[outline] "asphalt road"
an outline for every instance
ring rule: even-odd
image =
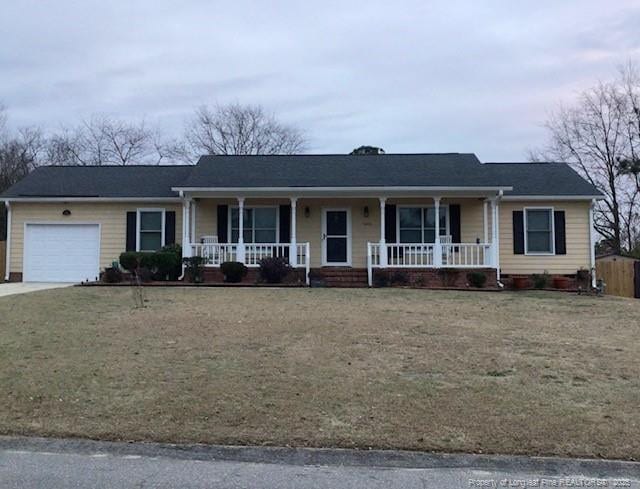
[[[456,455],[405,454],[401,452],[382,452],[318,451],[308,450],[212,447],[173,447],[165,445],[133,444],[108,444],[70,440],[15,439],[3,438],[0,442],[0,487],[25,489],[36,488],[232,488],[420,488],[519,487],[625,487],[640,488],[640,464],[578,460],[530,459],[519,457],[491,457]]]

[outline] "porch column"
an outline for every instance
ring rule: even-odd
[[[380,239],[379,243],[380,257],[380,266],[385,268],[388,264],[388,257],[386,243],[385,233],[386,223],[385,224],[386,197],[379,197],[380,205]]]
[[[187,198],[183,199],[182,214],[183,219],[182,232],[182,254],[183,258],[190,257],[192,256],[192,252],[190,236],[190,214],[191,200]]]
[[[440,217],[440,197],[434,197],[435,219],[435,227],[434,250],[434,267],[442,267],[442,246],[440,240],[440,225],[439,221]]]
[[[488,243],[488,204],[487,200],[484,200],[483,205],[483,243]]]
[[[237,256],[236,258],[238,262],[245,263],[245,248],[243,235],[244,233],[244,197],[237,197],[238,204],[239,222],[239,231],[237,249]]]
[[[490,265],[497,269],[498,260],[497,258],[498,248],[498,244],[497,213],[497,203],[496,199],[491,199],[490,203],[491,207],[492,226],[491,227],[492,234],[491,239],[491,261]]]
[[[292,267],[297,267],[297,245],[296,226],[297,220],[296,211],[297,197],[290,197],[291,209],[290,236],[290,241],[289,262]]]

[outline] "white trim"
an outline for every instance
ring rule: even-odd
[[[196,242],[196,201],[194,200],[192,201],[191,201],[190,224],[190,228],[191,234],[189,238],[191,238],[186,242],[189,243]]]
[[[166,240],[165,242],[166,208],[136,208],[136,252],[145,251],[157,251],[155,250],[140,250],[140,223],[141,221],[140,216],[141,212],[161,212],[161,248],[165,246]],[[184,228],[184,221],[183,223],[183,230]]]
[[[337,267],[344,266],[352,266],[352,230],[351,207],[321,207],[321,240],[322,266],[333,266]],[[326,226],[327,225],[326,214],[329,211],[342,211],[346,212],[347,222],[347,262],[328,262],[326,254],[326,240],[327,236],[326,231],[327,231]]]
[[[400,209],[407,208],[420,208],[422,209],[431,208],[435,209],[435,205],[426,205],[424,203],[420,204],[404,204],[396,206],[396,244],[412,244],[410,243],[402,243],[400,240],[400,217],[399,215]],[[446,209],[445,231],[445,235],[450,235],[450,211],[449,206],[451,205],[446,203],[444,204],[440,203],[439,206],[441,212],[443,208]],[[425,239],[424,238],[424,215],[421,215],[421,229],[422,235],[421,240]],[[434,243],[428,243],[431,244],[435,244],[435,234],[434,236]]]
[[[486,200],[484,201],[483,202],[483,242],[487,243],[488,241],[488,201]]]
[[[338,186],[318,187],[297,187],[293,186],[291,187],[172,187],[171,190],[176,191],[191,192],[204,191],[216,193],[232,192],[236,193],[241,192],[247,192],[251,193],[262,192],[295,192],[297,193],[331,191],[339,192],[344,191],[354,192],[355,191],[370,192],[374,191],[378,192],[431,191],[480,191],[484,192],[501,190],[506,191],[510,191],[514,188],[511,186],[406,186],[346,186],[342,187]]]
[[[0,199],[9,202],[142,202],[165,203],[180,203],[181,199],[178,197],[165,197],[161,198],[151,197],[117,197],[113,198],[103,197],[15,197],[17,198],[7,197],[9,198]]]
[[[244,204],[243,209],[245,210],[257,208],[274,208],[276,211],[276,234],[274,243],[279,244],[280,230],[280,212],[279,205],[271,205],[267,204],[259,205],[248,205]],[[232,209],[239,209],[238,205],[233,206],[229,204],[227,211],[227,228],[229,244],[236,244],[232,240],[232,214],[231,216]],[[253,232],[252,239],[255,239],[255,228],[253,227],[255,222],[255,214],[251,224]],[[243,244],[260,244],[253,241],[249,243],[245,242],[243,237]],[[246,223],[243,222],[243,227],[246,231]],[[240,240],[240,234],[238,239]],[[239,240],[237,244],[240,244]]]
[[[555,211],[554,207],[548,206],[537,206],[535,207],[524,207],[523,210],[524,243],[525,251],[525,255],[530,256],[555,256]],[[528,237],[527,214],[527,210],[543,210],[550,211],[551,237],[550,235],[551,243],[551,252],[528,252]]]
[[[588,200],[602,200],[606,197],[603,196],[593,195],[566,196],[568,195],[561,196],[555,195],[537,195],[531,196],[521,195],[504,195],[501,200],[512,201],[534,201],[557,200],[571,201]]]
[[[27,248],[28,240],[27,229],[29,225],[51,225],[80,226],[98,226],[98,239],[97,262],[98,267],[96,271],[96,277],[99,277],[100,273],[100,263],[102,239],[102,226],[100,222],[88,221],[45,221],[25,221],[23,224],[23,239],[22,262],[22,281],[26,282],[28,278],[26,274],[27,268],[27,256],[28,258]]]

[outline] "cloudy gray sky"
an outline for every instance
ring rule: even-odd
[[[184,121],[197,105],[232,102],[261,104],[281,118],[304,129],[310,141],[309,151],[344,153],[361,144],[381,145],[389,152],[476,152],[482,161],[524,160],[527,149],[543,145],[546,135],[542,125],[549,111],[561,101],[570,102],[577,92],[615,74],[617,66],[631,59],[640,59],[640,3],[636,0],[418,1],[302,2],[294,1],[102,0],[4,1],[0,13],[0,99],[9,109],[12,126],[38,124],[51,128],[74,123],[95,112],[158,123],[168,135],[182,131]]]

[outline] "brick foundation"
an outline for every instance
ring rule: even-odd
[[[204,270],[204,283],[224,283],[224,276],[220,268],[214,267],[206,267]],[[305,283],[305,277],[304,279],[305,269],[294,269],[284,281],[285,284],[294,284],[298,283],[303,284]],[[240,283],[249,285],[258,283],[259,279],[258,268],[249,268],[247,274]]]
[[[501,274],[501,281],[505,286],[505,288],[516,290],[533,289],[534,287],[534,276],[537,274]],[[567,286],[565,290],[575,290],[579,288],[588,289],[590,288],[590,280],[579,280],[576,274],[556,275],[549,275],[548,285],[544,289],[552,289],[556,288],[554,285],[554,277],[565,277],[569,279]],[[514,277],[523,277],[526,281],[526,285],[521,289],[516,289],[514,286]]]
[[[22,280],[23,274],[20,272],[11,272],[9,275],[9,282],[22,282]]]
[[[469,273],[478,272],[484,273],[487,278],[484,288],[496,288],[497,284],[496,269],[475,269],[471,270],[442,268],[443,269],[397,268],[396,269],[388,268],[386,269],[374,269],[373,280],[375,286],[384,286],[386,275],[387,286],[402,285],[429,288],[473,288],[470,284],[468,278]]]

